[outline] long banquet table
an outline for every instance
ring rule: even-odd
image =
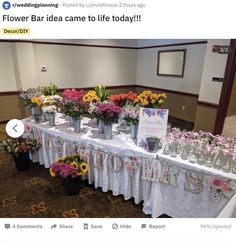
[[[129,132],[116,129],[117,125],[113,124],[113,136],[112,140],[105,140],[102,134],[98,134],[96,125],[88,118],[82,119],[82,129],[81,133],[75,133],[69,123],[62,114],[57,114],[55,127],[51,127],[46,123],[36,124],[31,117],[23,120],[28,127],[32,127],[31,136],[40,141],[42,145],[38,152],[32,155],[33,161],[38,162],[47,168],[60,157],[77,152],[81,154],[88,160],[89,166],[89,171],[87,177],[90,184],[94,183],[95,188],[101,187],[104,193],[111,189],[114,196],[122,194],[125,200],[129,199],[133,197],[136,204],[143,202],[143,211],[153,217],[157,217],[164,214],[174,217],[232,217],[236,208],[236,195],[232,196],[218,195],[213,197],[213,193],[209,186],[209,180],[213,177],[219,177],[231,182],[234,185],[233,194],[235,189],[236,175],[211,168],[202,165],[192,164],[179,158],[172,158],[163,154],[161,150],[156,153],[150,153],[141,148],[136,146],[135,142],[130,137]],[[193,178],[187,178],[189,175],[195,179],[195,184],[189,184]],[[201,192],[197,192],[199,186],[196,182],[200,184]],[[171,172],[175,169],[175,173]]]

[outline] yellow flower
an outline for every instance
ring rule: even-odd
[[[41,97],[36,96],[32,98],[31,101],[33,103],[37,104],[39,106],[43,105],[42,104],[42,102],[40,98]]]
[[[148,96],[152,95],[152,92],[150,91],[146,91],[146,95]]]
[[[79,167],[77,162],[73,161],[75,162],[73,162],[69,164],[77,169],[79,168],[77,167]]]
[[[60,158],[56,161],[59,162],[64,162],[65,161],[67,157],[65,156]]]
[[[158,104],[161,104],[165,101],[162,99],[161,98],[158,102],[160,103]]]
[[[157,101],[154,99],[152,99],[151,102],[153,104]]]
[[[84,95],[83,100],[85,102],[87,102],[88,96],[86,95]]]
[[[158,98],[158,94],[153,93],[151,96],[151,99],[153,99],[157,100]]]
[[[149,103],[147,99],[144,99],[142,102],[142,106],[147,106]]]
[[[82,162],[80,165],[81,174],[84,175],[86,174],[89,168],[87,163],[86,162]]]
[[[96,102],[100,101],[100,99],[97,95],[95,91],[90,91],[88,92],[84,95],[83,100],[85,102]]]
[[[55,177],[55,173],[52,169],[51,167],[50,169],[49,172],[50,170],[50,175],[53,177]]]

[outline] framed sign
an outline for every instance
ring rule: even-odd
[[[141,108],[140,110],[139,125],[137,141],[137,145],[145,149],[147,149],[147,143],[146,138],[151,137],[156,137],[160,139],[162,139],[166,136],[168,117],[168,112],[170,112],[166,109],[145,108],[144,108]]]
[[[158,52],[157,71],[157,75],[160,76],[166,76],[179,77],[183,77],[184,75],[184,71],[186,55],[186,49],[181,49],[177,50],[166,50],[160,51]]]

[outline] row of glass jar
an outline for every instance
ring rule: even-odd
[[[232,155],[232,153],[226,151],[219,148],[213,148],[208,145],[204,144],[205,143],[201,144],[198,142],[181,142],[178,140],[171,140],[167,139],[166,144],[163,150],[164,155],[169,155],[172,157],[176,157],[179,155],[183,160],[187,160],[192,163],[197,163],[201,165],[204,165],[208,167],[213,167],[219,170],[221,170],[228,173],[229,172],[236,174],[236,157]]]

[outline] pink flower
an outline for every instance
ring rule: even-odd
[[[120,107],[111,102],[105,102],[103,103],[97,103],[95,108],[94,112],[99,119],[105,122],[105,124],[116,122],[116,120],[118,120],[120,113],[121,115],[122,110]]]
[[[212,177],[209,182],[210,186],[215,189],[221,189],[223,190],[227,184],[224,180],[225,179],[214,177]]]
[[[63,93],[64,98],[72,101],[77,101],[83,98],[84,94],[84,91],[82,90],[78,91],[74,89],[66,89]]]
[[[25,133],[29,134],[32,130],[32,126],[28,123],[26,123],[24,127],[24,129]]]

